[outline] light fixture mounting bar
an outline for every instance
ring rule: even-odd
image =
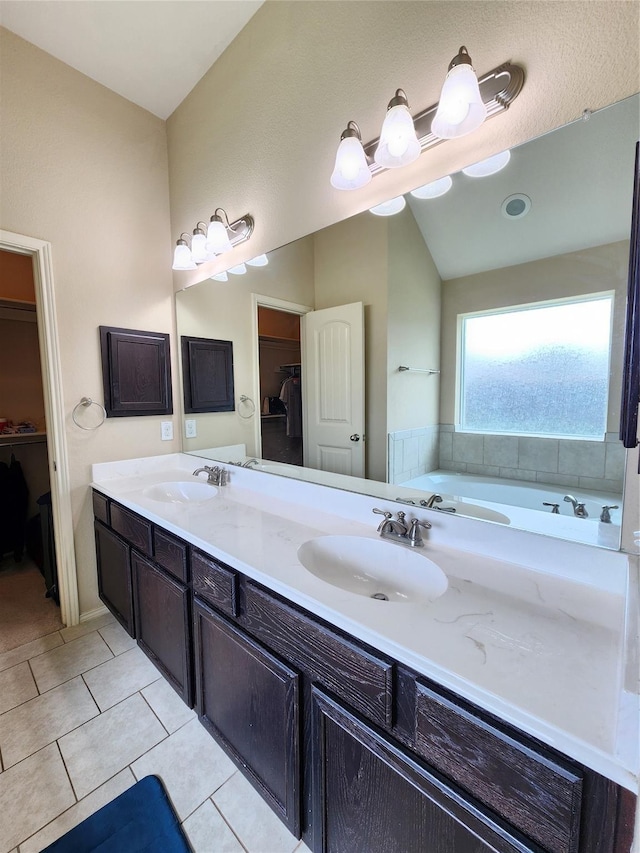
[[[233,247],[247,241],[251,236],[253,232],[255,223],[253,217],[249,214],[245,214],[244,216],[226,226],[230,242]]]
[[[520,93],[524,84],[524,70],[519,66],[507,62],[486,74],[478,80],[479,87],[482,98],[487,110],[487,119],[505,111]],[[438,107],[437,103],[414,116],[414,125],[422,151],[432,147],[447,140],[435,136],[431,131],[431,124]],[[380,138],[376,138],[363,146],[372,175],[387,170],[374,162],[374,154]]]

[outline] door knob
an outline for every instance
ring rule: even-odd
[[[350,436],[350,440],[353,442],[357,442],[360,441],[360,435],[355,433]]]

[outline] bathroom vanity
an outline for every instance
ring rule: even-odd
[[[176,455],[94,466],[94,506],[100,597],[115,615],[292,832],[318,853],[534,851],[553,853],[628,853],[631,846],[638,770],[638,698],[631,675],[633,614],[637,607],[637,558],[519,532],[492,527],[420,509],[419,518],[433,522],[418,560],[432,561],[446,574],[446,590],[431,602],[420,584],[401,588],[401,598],[380,600],[358,592],[343,581],[372,543],[383,544],[382,572],[403,572],[405,545],[379,542],[373,499],[230,466],[230,485],[217,489],[193,478],[193,458]],[[335,537],[339,547],[357,546],[335,577],[304,568],[302,545]]]

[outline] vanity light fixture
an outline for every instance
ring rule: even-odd
[[[444,195],[452,186],[453,182],[451,176],[447,175],[411,191],[411,195],[419,199],[434,199]]]
[[[380,138],[362,145],[358,125],[351,120],[342,135],[330,184],[338,189],[357,189],[367,184],[372,176],[388,168],[394,168],[417,159],[418,154],[450,138],[465,135],[480,126],[483,121],[505,111],[520,93],[524,84],[524,72],[521,66],[506,62],[478,79],[475,75],[467,49],[463,46],[451,62],[443,88],[440,102],[410,117],[405,93],[400,88],[390,103]],[[354,158],[344,172],[342,165],[343,149],[352,150]],[[394,135],[387,137],[387,121],[390,129],[395,126]],[[407,131],[406,138],[400,131],[400,127]],[[365,170],[360,149],[364,151]],[[401,150],[406,143],[406,149],[403,154]]]
[[[463,136],[477,129],[484,121],[487,115],[487,109],[482,99],[477,78],[466,47],[461,46],[457,55],[451,60],[443,87],[437,111],[432,123],[432,131],[438,138],[449,139]]]
[[[403,196],[398,196],[371,208],[368,210],[372,213],[379,216],[389,216],[394,215],[402,211],[406,205],[406,202]]]
[[[261,254],[251,259],[246,261],[246,264],[250,266],[260,267],[268,265],[268,258],[266,254]]]
[[[183,232],[178,240],[177,240],[172,267],[173,270],[193,270],[197,268],[196,264],[193,260],[189,243],[191,239],[189,233]]]
[[[504,151],[462,169],[463,174],[472,177],[485,177],[495,174],[507,166],[511,158],[511,151],[508,149]]]
[[[358,189],[371,181],[372,176],[362,144],[360,130],[356,122],[349,121],[346,129],[342,132],[338,148],[333,172],[330,179],[331,185],[338,189]]]
[[[226,271],[221,272],[210,277],[211,280],[215,280],[219,281],[226,282],[228,281],[228,277]]]
[[[247,273],[247,269],[244,263],[240,263],[229,268],[226,272],[236,275],[243,275]]]
[[[421,148],[416,133],[412,117],[409,111],[408,102],[405,92],[401,89],[397,89],[395,94],[388,105],[377,148],[374,155],[374,159],[377,164],[385,168],[398,168],[412,163],[420,156]]]
[[[185,232],[180,235],[174,253],[172,269],[177,270],[190,270],[195,269],[196,265],[212,260],[218,255],[226,252],[249,239],[253,232],[255,223],[252,216],[248,214],[230,223],[226,213],[223,208],[218,208],[210,218],[209,226],[201,220],[197,223],[192,236]]]

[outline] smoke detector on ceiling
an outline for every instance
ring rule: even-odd
[[[502,215],[508,219],[520,219],[527,215],[532,205],[531,199],[526,195],[521,193],[517,193],[511,195],[504,200],[501,206]]]

